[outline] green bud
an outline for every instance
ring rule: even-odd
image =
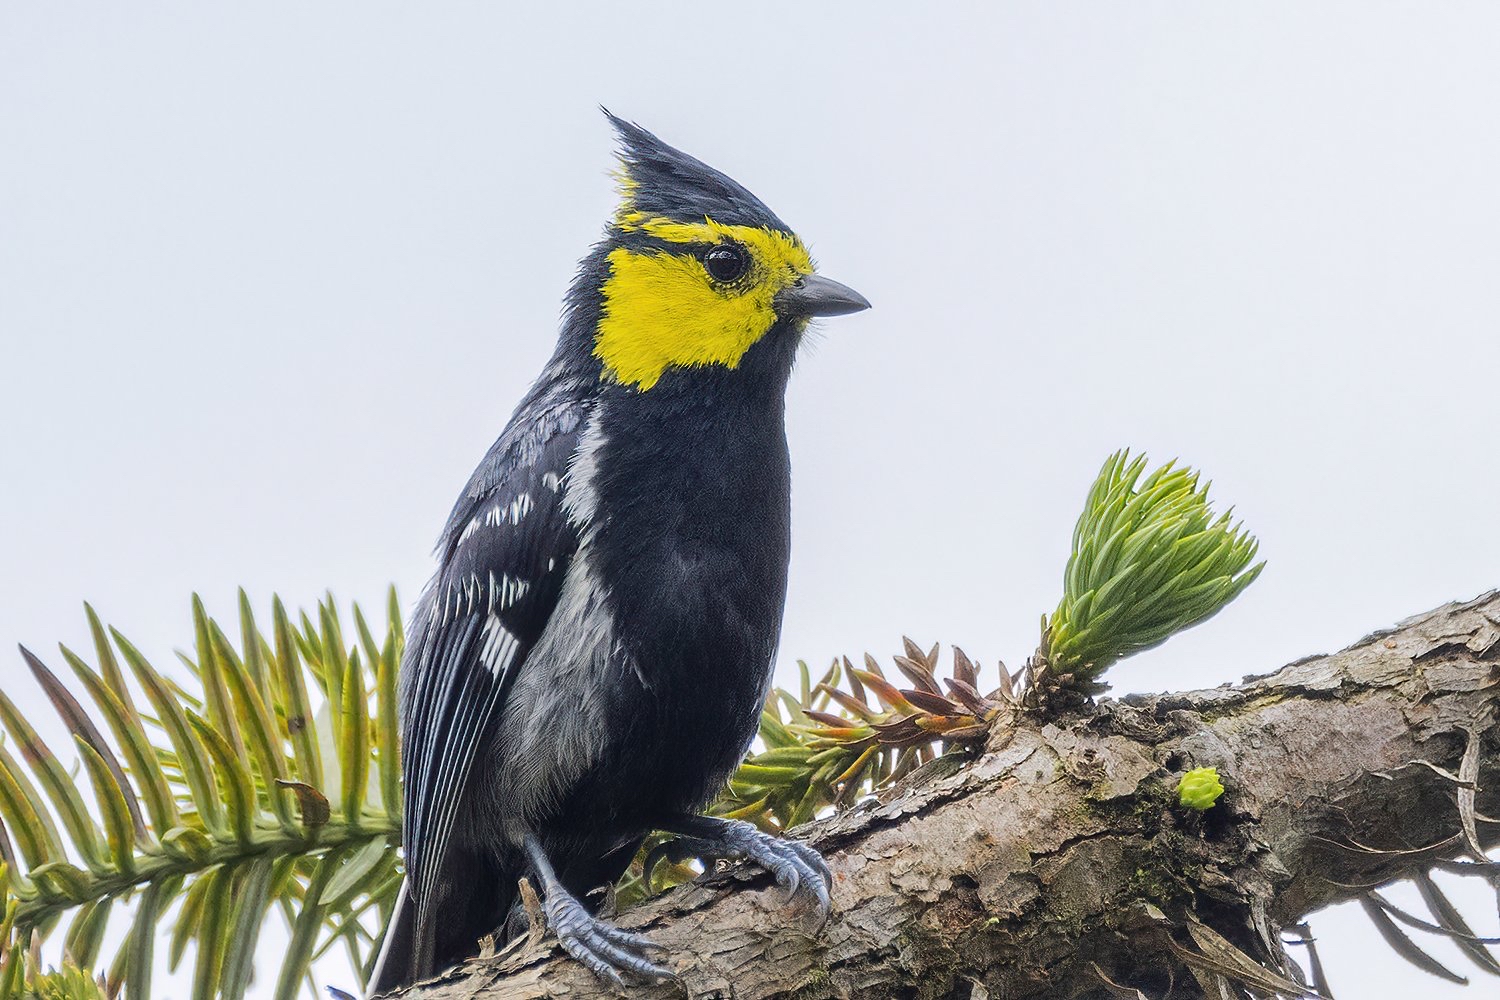
[[[1146,456],[1131,457],[1124,451],[1112,455],[1104,464],[1075,527],[1072,550],[1064,575],[1063,597],[1047,623],[1042,652],[1052,673],[1070,673],[1093,684],[1117,660],[1151,647],[1219,612],[1256,578],[1264,563],[1254,563],[1258,543],[1227,513],[1216,513],[1210,506],[1207,483],[1200,484],[1198,473],[1170,462],[1148,473]]]
[[[1216,767],[1204,767],[1188,771],[1178,783],[1177,789],[1180,806],[1202,812],[1212,807],[1223,793],[1224,789],[1218,777]]]

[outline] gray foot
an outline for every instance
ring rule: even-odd
[[[654,981],[675,978],[670,970],[643,957],[640,952],[648,950],[661,950],[662,946],[641,935],[625,931],[593,916],[558,880],[550,863],[535,840],[527,837],[525,847],[543,892],[543,910],[548,925],[565,951],[597,976],[621,988],[625,985],[622,973]]]
[[[647,857],[644,876],[649,887],[651,868],[663,857],[678,863],[693,858],[708,861],[714,859],[749,860],[770,873],[785,891],[784,902],[790,903],[800,895],[813,906],[821,925],[828,917],[831,907],[830,894],[832,876],[821,855],[803,843],[766,834],[747,822],[702,816],[683,817],[667,829],[683,836],[656,847]]]

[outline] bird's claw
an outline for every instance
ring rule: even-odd
[[[647,980],[663,980],[675,978],[673,971],[644,957],[637,952],[650,950],[661,951],[666,948],[642,935],[623,930],[591,915],[578,900],[564,892],[553,892],[548,895],[545,904],[545,913],[548,925],[565,951],[597,976],[621,988],[625,985],[622,973],[628,973]]]
[[[653,849],[646,859],[645,872],[648,887],[651,867],[663,858],[678,862],[694,858],[707,861],[713,859],[748,860],[766,870],[784,890],[783,902],[789,904],[800,895],[810,896],[821,925],[828,918],[831,908],[832,875],[820,854],[806,844],[766,834],[747,822],[736,820],[719,820],[723,825],[713,837],[690,836],[667,842]]]

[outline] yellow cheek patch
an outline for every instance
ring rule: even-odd
[[[624,384],[650,390],[668,368],[717,364],[735,368],[747,350],[777,321],[772,302],[776,293],[813,271],[806,249],[793,237],[766,229],[713,223],[683,223],[624,215],[618,220],[622,229],[640,231],[667,242],[698,247],[733,240],[748,252],[752,261],[747,275],[728,287],[714,282],[693,251],[615,249],[608,256],[611,272],[603,287],[604,307],[593,352],[603,363],[606,375]]]

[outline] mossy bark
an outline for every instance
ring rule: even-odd
[[[983,755],[926,769],[889,796],[798,831],[824,852],[835,875],[833,918],[819,930],[784,909],[767,878],[740,868],[675,890],[620,916],[620,924],[658,940],[682,981],[632,989],[631,996],[770,998],[941,998],[1119,996],[1204,995],[1256,975],[1296,980],[1301,974],[1284,954],[1279,932],[1314,910],[1464,852],[1457,795],[1465,751],[1477,740],[1477,813],[1500,816],[1500,597],[1492,594],[1413,618],[1333,655],[1310,657],[1269,675],[1205,691],[1113,700],[1051,720],[1022,716],[998,727]],[[560,953],[550,938],[528,949],[461,967],[404,994],[412,1000],[521,1000],[615,996]],[[1203,813],[1178,807],[1173,789],[1183,771],[1216,766],[1227,792]],[[1500,827],[1479,820],[1479,836],[1486,848],[1500,838]]]

